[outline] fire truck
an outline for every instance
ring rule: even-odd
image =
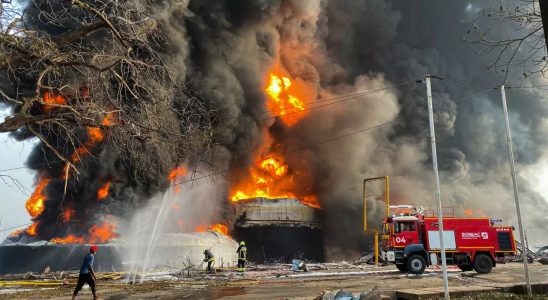
[[[503,260],[505,256],[513,256],[516,252],[516,246],[513,234],[514,226],[500,226],[502,220],[485,218],[456,218],[453,210],[443,213],[443,237],[447,265],[457,265],[462,271],[469,271],[473,270],[481,274],[489,273],[498,261]],[[438,229],[438,217],[433,211],[425,211],[421,208],[408,205],[387,206],[388,211],[392,209],[405,209],[409,212],[388,216],[383,219],[383,234],[381,244],[382,255],[385,260],[395,264],[400,271],[415,274],[422,274],[428,265],[437,265],[440,261],[440,237]]]
[[[382,229],[381,253],[384,260],[395,264],[400,271],[415,274],[422,274],[427,266],[441,263],[440,255],[441,249],[437,215],[432,211],[426,211],[421,207],[410,205],[390,205],[389,176],[382,176],[363,179],[363,232],[369,232],[367,224],[367,203],[366,184],[375,181],[384,181],[384,193],[386,212],[386,216],[383,220]],[[516,242],[513,234],[514,226],[501,226],[502,220],[486,218],[455,218],[454,209],[449,211],[443,213],[443,242],[446,254],[446,263],[458,266],[462,271],[475,271],[482,274],[490,272],[497,262],[505,261],[506,256],[512,257],[516,255]],[[375,234],[375,263],[378,263],[378,230],[372,230]],[[397,214],[390,213],[395,209],[399,209],[401,213]]]

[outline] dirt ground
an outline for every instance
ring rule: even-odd
[[[342,264],[327,264],[308,272],[290,272],[288,264],[271,267],[263,267],[240,274],[234,271],[224,271],[213,275],[195,274],[189,277],[175,272],[159,272],[152,274],[142,284],[128,284],[127,274],[101,274],[98,283],[98,295],[103,299],[313,299],[322,295],[323,291],[343,289],[357,294],[371,289],[376,286],[384,297],[389,297],[396,290],[442,287],[441,272],[437,268],[429,268],[425,274],[418,276],[403,274],[392,266],[381,267],[367,266],[358,267]],[[72,274],[66,279],[56,278],[25,280],[18,278],[4,278],[0,280],[0,299],[70,299],[76,280],[76,274]],[[449,271],[449,284],[452,289],[465,289],[475,287],[501,287],[524,282],[523,267],[518,263],[499,264],[490,274],[480,275],[474,272],[463,272],[453,269]],[[548,282],[548,266],[537,263],[529,266],[532,282]],[[87,285],[77,299],[91,299],[91,293]],[[496,298],[512,299],[509,295],[497,294]],[[494,293],[483,299],[493,299]],[[537,299],[545,299],[545,295]]]

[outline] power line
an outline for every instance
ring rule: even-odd
[[[278,158],[282,157],[298,152],[321,145],[349,137],[354,135],[372,130],[392,124],[397,122],[395,121],[387,122],[363,129],[355,131],[342,135],[331,138],[312,144],[307,145],[284,153],[279,155],[270,157],[271,158]],[[235,167],[207,174],[200,177],[194,178],[187,180],[170,184],[166,187],[170,187],[187,183],[193,182],[210,177],[218,175],[235,170],[240,169],[256,164],[260,163],[265,160],[263,159],[255,161]],[[28,223],[26,224],[20,225],[1,230],[0,232],[9,230],[33,224],[34,223]]]
[[[312,105],[325,102],[334,101],[329,103],[318,105],[300,110],[296,108],[290,108],[292,112],[278,115],[274,115],[266,118],[255,120],[249,120],[248,124],[249,123],[253,123],[259,121],[265,121],[277,118],[286,116],[305,112],[319,108],[321,108],[332,105],[357,99],[362,97],[393,88],[415,83],[418,80],[410,80],[397,84],[391,85],[376,89],[364,91],[352,94],[348,94],[326,99],[321,99],[317,101],[305,103],[306,104],[312,104]],[[248,117],[247,115],[233,116],[229,115],[224,117],[223,120],[230,120],[243,118]],[[258,113],[260,115],[282,110],[281,108],[279,109],[268,110]],[[336,101],[332,100],[343,99]]]
[[[293,115],[328,106],[357,99],[362,97],[393,88],[402,86],[417,82],[415,80],[403,82],[398,84],[387,86],[373,90],[370,90],[357,93],[344,95],[332,98],[324,99],[314,103],[319,103],[331,101],[342,98],[344,99],[312,107],[301,110],[296,110],[286,114],[280,115],[276,115],[261,119],[255,120],[251,120],[250,123],[253,123],[257,121],[265,121],[277,118],[278,117],[284,117],[289,115]],[[63,163],[65,162],[59,159],[55,159],[47,162],[48,163],[43,163],[0,170],[0,172],[5,172],[28,168],[41,167],[52,164]],[[229,116],[229,117],[224,120],[241,118],[246,116]],[[258,114],[265,114],[271,111],[265,111]],[[314,104],[312,101],[310,104]]]
[[[535,95],[524,93],[516,92],[511,90],[507,90],[508,93],[512,93],[513,94],[525,96],[534,98],[543,99],[548,99],[548,97],[538,96],[540,95]],[[546,101],[539,101],[542,102],[546,103]]]
[[[390,121],[377,125],[367,128],[352,132],[339,136],[331,138],[312,144],[305,146],[286,152],[282,154],[270,157],[271,158],[279,158],[298,152],[321,145],[345,138],[354,135],[372,130],[391,124],[396,123],[396,121]],[[265,160],[263,159],[255,161],[235,167],[207,174],[200,177],[195,178],[171,184],[167,187],[193,182],[198,180],[225,173],[231,171],[244,168],[256,164],[260,163]]]
[[[339,99],[343,99],[343,100],[333,102],[330,104],[334,104],[351,100],[382,91],[414,83],[418,80],[414,79],[397,84],[391,85],[376,89],[353,93],[354,94],[348,94],[330,98],[322,99],[320,98],[319,100],[311,102],[303,103],[305,105],[314,105],[320,103],[327,102]],[[272,110],[267,110],[260,113],[260,114],[264,114],[282,110],[283,109],[274,109]],[[310,110],[316,108],[314,107],[305,110]],[[351,99],[345,99],[349,97]]]
[[[34,224],[31,222],[32,223],[28,223],[20,225],[15,226],[8,228],[1,229],[0,232],[4,232],[10,230],[22,227]]]
[[[473,85],[477,85],[485,87],[487,86],[491,86],[491,87],[495,86],[499,86],[502,84],[499,82],[491,81],[493,82],[487,81],[469,80],[457,78],[454,78],[441,75],[443,76],[438,76],[438,79],[446,80]]]

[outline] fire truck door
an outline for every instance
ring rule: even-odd
[[[394,243],[396,247],[403,247],[407,245],[412,244],[420,243],[417,227],[417,223],[414,221],[400,221],[395,224],[394,232],[395,230],[395,238]]]

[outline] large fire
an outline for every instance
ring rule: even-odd
[[[235,202],[258,197],[271,199],[280,198],[297,198],[304,204],[318,208],[320,207],[316,196],[311,194],[308,185],[309,174],[302,170],[292,171],[285,158],[281,152],[273,148],[284,148],[277,144],[269,134],[264,140],[268,140],[257,153],[255,158],[258,162],[250,167],[245,178],[240,178],[231,189],[230,200]],[[267,106],[274,116],[275,114],[285,126],[290,127],[294,125],[303,118],[306,110],[305,102],[301,100],[302,96],[311,95],[307,87],[300,83],[295,83],[287,76],[277,74],[270,72],[266,79],[265,93],[268,98]]]
[[[118,236],[116,232],[117,226],[113,223],[108,222],[104,222],[98,225],[96,224],[91,227],[88,232],[89,234],[87,237],[79,236],[72,234],[62,238],[54,238],[49,241],[62,244],[83,243],[104,243]]]
[[[30,216],[34,218],[41,214],[44,210],[44,201],[46,200],[46,196],[43,191],[50,181],[50,178],[41,177],[38,181],[37,185],[35,190],[27,201],[25,205],[28,212]]]
[[[194,230],[194,232],[198,232],[213,231],[219,233],[223,235],[228,236],[228,226],[223,224],[218,223],[216,224],[210,225],[210,226],[206,228],[206,226],[204,225],[197,226]]]
[[[87,140],[81,145],[76,148],[72,154],[70,160],[73,164],[74,163],[80,162],[81,159],[86,156],[90,153],[90,149],[93,149],[95,146],[103,141],[105,137],[104,131],[100,127],[87,126],[86,129],[87,136]],[[107,113],[103,118],[100,125],[107,126],[113,126],[116,122],[116,116],[112,113]],[[69,164],[65,164],[61,178],[63,179],[67,179],[67,175],[69,171]]]
[[[291,126],[297,123],[302,118],[302,114],[297,113],[305,110],[305,104],[295,94],[297,89],[290,79],[285,76],[279,76],[270,72],[268,79],[268,83],[265,92],[269,97],[269,101],[267,105],[274,115],[278,115],[287,126]]]
[[[268,198],[295,198],[295,194],[289,191],[292,187],[290,177],[285,177],[288,170],[288,167],[282,157],[270,157],[263,160],[249,170],[251,178],[238,185],[236,190],[231,197],[231,200],[235,202],[246,199],[259,197]]]

